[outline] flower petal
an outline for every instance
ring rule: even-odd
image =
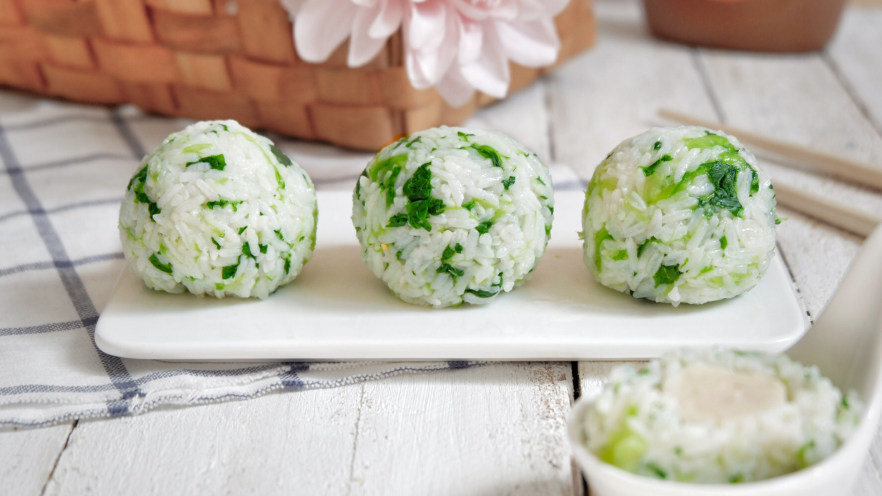
[[[487,27],[484,38],[483,49],[480,56],[477,60],[461,66],[461,71],[463,78],[476,88],[494,97],[501,98],[506,95],[510,78],[509,66],[505,51],[491,23],[484,23]]]
[[[302,7],[294,21],[294,28],[295,46],[300,57],[304,60],[310,62],[321,62],[327,59],[331,54],[350,34],[350,29],[358,7],[349,2],[333,2],[325,0],[308,0]]]
[[[438,82],[435,88],[445,101],[453,107],[460,107],[468,103],[472,98],[474,94],[474,87],[464,79],[457,68],[454,68],[446,74],[442,80]]]
[[[371,37],[376,38],[387,38],[397,31],[401,25],[404,14],[404,0],[383,0],[383,6],[380,14],[374,20],[368,32]]]
[[[471,0],[453,0],[453,4],[460,15],[473,20],[484,20],[489,18],[516,19],[519,14],[519,6],[520,0],[505,0],[488,5],[475,2]]]
[[[386,41],[386,37],[380,38],[371,37],[369,33],[370,27],[374,21],[381,13],[382,5],[378,4],[373,6],[359,9],[352,24],[347,63],[349,67],[358,67],[364,65],[375,57],[383,47]]]
[[[432,43],[421,46],[410,45],[406,46],[408,65],[408,73],[412,81],[416,84],[432,86],[440,80],[454,61],[457,54],[459,30],[459,20],[451,15],[444,14],[443,17],[435,17],[434,22],[443,21],[444,25],[439,27],[434,25],[432,29],[438,32],[438,36]],[[405,21],[406,34],[405,39],[419,38],[422,33],[414,33],[421,28],[428,30],[425,22],[414,23],[412,18]]]
[[[441,1],[431,1],[418,4],[413,4],[410,10],[410,15],[407,40],[413,49],[420,50],[437,47],[443,43],[447,22],[447,6]]]
[[[475,60],[480,56],[482,48],[483,28],[482,23],[465,20],[460,21],[458,49],[459,48],[458,61],[461,65]]]
[[[554,24],[549,18],[515,24],[499,21],[494,23],[496,30],[499,34],[499,40],[507,56],[513,61],[521,65],[532,67],[539,67],[552,64],[556,60],[560,46],[560,44]]]

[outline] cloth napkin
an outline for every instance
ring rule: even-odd
[[[95,344],[94,332],[101,310],[112,295],[117,278],[125,266],[117,231],[118,208],[127,184],[145,153],[192,121],[144,115],[131,106],[111,108],[85,106],[0,92],[0,351],[0,428],[40,426],[76,419],[138,414],[163,405],[189,405],[255,397],[269,392],[339,387],[400,374],[426,373],[475,366],[479,362],[362,362],[190,363],[124,359],[103,353]],[[270,136],[281,149],[293,157],[310,173],[318,189],[350,189],[370,155]]]

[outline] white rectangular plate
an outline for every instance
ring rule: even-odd
[[[97,323],[96,340],[102,351],[123,357],[174,360],[357,359],[423,360],[427,359],[560,360],[650,358],[677,347],[719,345],[769,352],[783,351],[802,336],[808,323],[782,259],[777,255],[759,285],[739,298],[709,304],[672,306],[636,299],[596,284],[582,260],[582,244],[579,238],[583,193],[557,192],[552,240],[531,279],[521,287],[486,304],[434,310],[401,302],[371,273],[360,257],[360,248],[350,221],[351,193],[319,192],[319,220],[316,251],[298,279],[263,301],[166,294],[150,290],[128,270],[124,270],[114,294]]]

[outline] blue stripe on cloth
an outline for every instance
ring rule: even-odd
[[[121,359],[107,354],[98,349],[94,342],[95,317],[99,314],[90,298],[83,282],[76,271],[69,263],[70,259],[58,234],[55,230],[48,216],[44,213],[39,213],[31,216],[39,234],[56,265],[56,269],[64,287],[85,328],[102,365],[110,380],[121,393],[121,399],[108,403],[108,413],[113,416],[129,413],[132,398],[143,394],[133,380]],[[6,136],[6,129],[0,124],[0,154],[14,189],[29,212],[44,212],[40,201],[21,170],[18,160]]]
[[[100,199],[85,201],[62,205],[51,209],[39,211],[26,210],[14,211],[0,216],[0,222],[16,217],[26,215],[49,214],[82,208],[86,208],[94,206],[112,205],[116,204],[117,206],[121,201],[123,197]]]
[[[56,322],[38,325],[6,328],[0,328],[0,336],[16,335],[37,334],[80,329],[84,327],[84,323],[89,324],[93,324],[97,323],[98,315],[83,319],[64,322]]]
[[[37,171],[64,167],[94,162],[100,160],[130,160],[133,158],[128,155],[105,153],[99,153],[97,154],[92,154],[60,160],[41,163],[35,165],[31,165],[26,168],[22,168],[10,171],[0,171],[0,175],[6,175],[21,174],[25,172],[33,172]]]
[[[567,182],[555,183],[553,189],[556,191],[570,191],[583,190],[586,186],[587,183],[583,181],[565,181]]]
[[[203,370],[197,369],[175,369],[155,372],[138,377],[133,381],[140,386],[145,386],[154,381],[182,377],[215,378],[231,377],[262,372],[280,368],[280,363],[272,363],[263,365],[244,367],[233,369]],[[105,384],[95,384],[83,386],[68,386],[45,384],[26,384],[0,388],[0,396],[19,394],[50,393],[81,393],[100,392],[115,389],[114,384],[109,383]]]
[[[65,260],[55,261],[37,262],[0,269],[0,277],[31,271],[55,268],[67,268],[105,261],[123,259],[125,255],[121,252],[95,255],[75,260]]]
[[[120,112],[120,107],[114,107],[109,110],[109,116],[112,123],[133,155],[138,162],[146,155],[146,151],[126,121],[122,116]]]
[[[38,119],[29,122],[13,124],[7,124],[3,127],[8,131],[21,131],[37,129],[74,122],[89,121],[100,123],[106,123],[107,119],[103,116],[90,114],[70,114]]]
[[[285,389],[291,389],[296,390],[301,389],[305,386],[305,382],[299,377],[298,372],[303,372],[308,371],[310,367],[308,363],[302,362],[294,362],[289,364],[288,365],[288,371],[281,375],[280,378],[282,384]]]

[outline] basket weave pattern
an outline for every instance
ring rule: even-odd
[[[407,76],[400,32],[392,37],[377,57],[362,68],[346,67],[346,42],[323,64],[309,64],[297,58],[287,13],[276,0],[0,0],[0,86],[7,86],[54,97],[105,105],[132,103],[149,112],[200,119],[234,118],[248,127],[270,130],[291,136],[361,149],[374,149],[394,136],[442,124],[457,124],[470,116],[476,108],[492,102],[493,98],[478,93],[469,104],[455,109],[445,103],[435,90],[414,90]],[[562,45],[556,65],[592,45],[595,33],[591,0],[573,0],[555,20]],[[512,65],[511,93],[522,88],[554,66],[538,69]]]

